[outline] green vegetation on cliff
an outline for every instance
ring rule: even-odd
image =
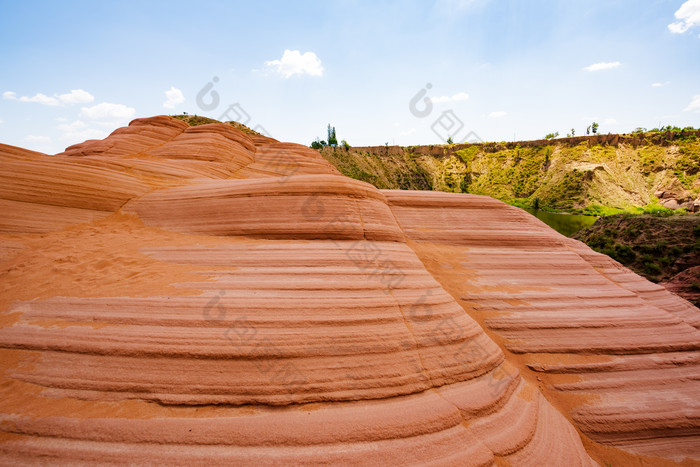
[[[679,214],[658,213],[641,215],[620,214],[601,218],[592,226],[578,232],[572,237],[584,242],[592,248],[611,257],[641,275],[655,282],[670,280],[684,271],[700,266],[700,214]]]
[[[692,130],[676,132],[651,132],[628,135],[600,135],[516,143],[491,143],[405,147],[390,146],[342,148],[321,148],[321,154],[347,176],[368,182],[380,188],[431,190],[484,194],[516,205],[562,211],[604,215],[625,211],[638,212],[663,209],[657,197],[677,200],[679,204],[693,202],[700,194],[700,132]]]
[[[205,124],[216,123],[223,123],[219,121],[211,118],[201,116],[185,114],[181,114],[179,115],[170,115],[172,117],[185,122],[190,126],[196,126]],[[226,122],[222,122],[230,125],[247,134],[259,135],[261,134],[251,129],[245,125],[235,121],[228,121]]]
[[[419,157],[409,151],[393,151],[389,152],[388,148],[379,148],[385,154],[378,154],[372,151],[373,148],[334,148],[326,147],[321,150],[323,156],[345,175],[355,179],[365,181],[381,189],[405,189],[450,191],[443,189],[443,185],[436,185],[432,175],[439,169],[440,161],[431,158]]]

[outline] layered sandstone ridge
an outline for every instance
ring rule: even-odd
[[[384,196],[375,188],[368,184],[337,175],[294,175],[281,180],[257,179],[241,180],[234,184],[227,180],[219,180],[153,192],[125,205],[124,212],[133,212],[148,224],[180,232],[214,235],[248,235],[266,238],[295,238],[353,240],[404,241],[403,235],[386,203]]]
[[[227,124],[210,124],[193,127],[171,117],[162,116],[135,120],[127,127],[118,129],[103,141],[89,141],[69,147],[65,152],[51,156],[0,144],[0,156],[3,169],[0,173],[0,208],[7,214],[0,219],[0,233],[46,232],[72,224],[103,218],[119,209],[127,202],[159,188],[184,185],[204,179],[217,180],[236,178],[275,177],[318,173],[339,174],[332,166],[313,151],[298,145],[290,146],[265,137],[252,138]]]
[[[342,176],[316,152],[305,147],[245,134],[225,123],[191,127],[167,116],[136,120],[101,141],[87,141],[52,156],[0,145],[2,163],[0,273],[4,286],[0,301],[0,459],[2,464],[321,464],[593,465],[576,428],[601,442],[651,456],[698,458],[698,310],[528,218],[526,214],[484,197],[385,191]],[[655,393],[645,395],[640,380],[648,381]]]
[[[544,392],[555,405],[565,408],[579,428],[594,440],[638,453],[666,457],[679,461],[687,457],[700,460],[700,311],[689,303],[632,273],[604,255],[594,252],[582,243],[562,236],[525,212],[486,197],[436,193],[385,191],[386,196],[413,249],[436,279],[502,346],[513,361],[517,361],[536,378]]]

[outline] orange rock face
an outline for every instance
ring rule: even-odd
[[[563,238],[523,212],[487,198],[467,195],[384,191],[342,176],[313,149],[246,134],[222,123],[192,127],[165,116],[137,120],[101,141],[87,141],[54,157],[1,145],[0,242],[0,464],[290,464],[591,465],[611,459],[700,460],[699,310],[574,241]]]
[[[430,193],[385,191],[386,196],[413,249],[436,279],[500,343],[507,353],[538,381],[549,400],[566,411],[581,431],[595,441],[620,447],[631,452],[681,461],[686,458],[700,459],[700,312],[689,303],[634,274],[606,256],[594,252],[580,242],[561,236],[527,213],[486,197]]]

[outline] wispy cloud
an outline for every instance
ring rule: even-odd
[[[504,111],[495,111],[488,114],[488,118],[494,118],[492,119],[500,118],[508,114]]]
[[[277,60],[266,61],[265,64],[268,68],[282,75],[287,79],[295,75],[299,75],[322,76],[324,70],[320,58],[313,52],[306,52],[303,54],[298,50],[285,50],[281,59]]]
[[[163,107],[171,109],[175,108],[177,105],[181,104],[186,100],[181,90],[172,86],[169,90],[165,91],[166,100],[163,104]]]
[[[80,120],[78,120],[71,123],[65,123],[58,125],[58,128],[62,133],[60,140],[75,142],[79,142],[90,139],[97,139],[106,137],[107,135],[105,130],[100,130],[92,128],[89,128],[88,124]]]
[[[601,62],[593,64],[583,68],[585,71],[592,72],[599,71],[616,68],[622,64],[618,61],[614,62]]]
[[[675,12],[674,16],[678,21],[669,24],[668,29],[675,34],[680,34],[684,33],[694,26],[700,25],[700,0],[688,0]]]
[[[69,104],[88,103],[93,101],[94,97],[89,93],[81,89],[76,90],[72,90],[68,93],[58,95],[55,93],[53,97],[40,93],[36,93],[33,97],[25,96],[17,97],[16,93],[12,91],[6,91],[2,94],[3,99],[12,100],[23,102],[37,103],[49,106],[57,106],[63,104]]]
[[[51,143],[51,138],[48,136],[34,135],[30,134],[23,138],[23,141],[29,143],[43,144],[47,144]]]
[[[690,104],[683,110],[685,111],[700,112],[700,95],[695,95],[691,100]]]
[[[81,110],[81,117],[94,121],[105,126],[112,126],[124,123],[133,118],[135,114],[135,109],[122,104],[108,103],[104,102],[91,107],[83,107]]]
[[[44,153],[49,153],[53,152],[52,146],[53,142],[51,137],[43,135],[28,134],[21,139],[21,146],[27,149]]]
[[[667,85],[670,84],[670,81],[667,81],[663,83],[657,82],[652,84],[651,87],[662,87]]]
[[[83,129],[88,125],[84,122],[79,120],[71,123],[66,123],[58,125],[58,129],[63,132],[70,132],[79,130]]]
[[[464,92],[460,92],[451,96],[444,96],[431,98],[431,102],[435,103],[456,102],[460,101],[464,101],[469,99],[469,94]]]
[[[108,136],[107,132],[103,130],[96,129],[90,128],[85,128],[87,129],[77,131],[69,132],[63,134],[60,139],[66,141],[68,141],[76,143],[86,141],[92,139],[102,139]]]
[[[62,94],[57,96],[59,100],[63,103],[68,104],[84,104],[89,103],[94,101],[94,97],[88,92],[82,89],[78,89],[76,90],[72,90],[68,93]]]
[[[42,93],[38,93],[31,97],[26,96],[22,96],[18,98],[14,92],[9,91],[3,93],[3,99],[15,100],[23,102],[28,102],[37,103],[50,106],[56,106],[60,104],[60,101],[56,98],[48,96]]]

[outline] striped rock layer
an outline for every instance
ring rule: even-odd
[[[342,176],[316,152],[302,146],[245,134],[224,123],[191,127],[168,116],[138,119],[101,141],[87,141],[53,157],[0,144],[0,209],[0,280],[0,464],[281,464],[590,465],[605,461],[598,443],[619,447],[611,455],[698,459],[698,310],[576,242],[561,237],[526,214],[488,198],[466,195],[384,191]]]
[[[580,242],[562,236],[523,211],[487,197],[434,193],[383,191],[412,248],[438,282],[479,322],[505,351],[509,360],[520,362],[520,369],[534,376],[548,399],[565,410],[580,430],[594,440],[640,454],[664,457],[679,461],[700,457],[700,311],[684,300],[633,273],[606,256],[596,253]]]

